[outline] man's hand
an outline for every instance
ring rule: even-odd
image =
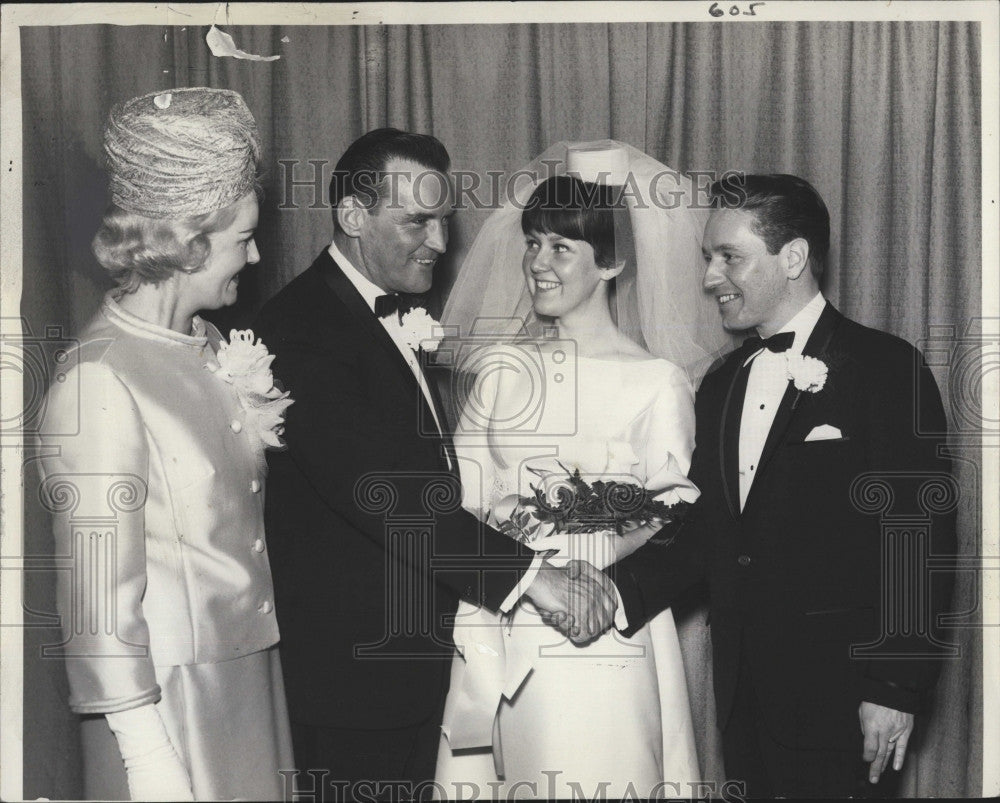
[[[585,561],[573,560],[561,569],[544,562],[526,594],[542,615],[543,620],[578,644],[589,642],[603,633],[611,626],[617,606],[613,585],[607,576]]]
[[[889,708],[870,702],[862,702],[859,707],[859,717],[864,739],[863,761],[870,762],[869,781],[876,784],[888,761],[891,751],[895,753],[893,767],[897,772],[902,768],[908,742],[914,726],[914,715]]]

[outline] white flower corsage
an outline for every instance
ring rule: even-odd
[[[824,362],[817,358],[801,355],[786,355],[787,373],[787,378],[794,383],[795,388],[799,391],[815,393],[823,389],[827,380],[828,368]]]
[[[427,352],[435,352],[442,338],[441,331],[441,324],[436,320],[422,307],[415,307],[403,315],[401,319],[394,313],[381,319],[389,323],[390,333],[398,342],[415,351],[421,348]]]
[[[214,375],[233,386],[246,416],[243,428],[258,454],[262,454],[266,446],[281,448],[285,410],[293,403],[287,391],[282,391],[275,386],[270,366],[274,359],[260,339],[254,340],[253,330],[231,330],[229,343],[222,341],[214,360],[205,365]]]

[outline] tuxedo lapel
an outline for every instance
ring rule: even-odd
[[[427,369],[436,368],[430,359],[434,356],[421,348],[419,354],[421,365],[424,369],[425,378],[430,395],[435,408],[440,426],[442,445],[447,452],[449,466],[457,474],[458,466],[451,430],[448,424],[445,407],[439,391],[436,371]]]
[[[739,499],[739,440],[742,412],[749,376],[749,367],[743,364],[749,355],[745,349],[740,349],[734,357],[734,372],[729,384],[722,410],[719,443],[719,463],[722,473],[722,483],[728,507],[733,518],[740,518]]]
[[[424,431],[419,434],[436,438],[433,430],[426,432],[427,426],[434,427],[434,413],[440,423],[441,441],[451,456],[450,466],[456,465],[443,407],[433,381],[425,372],[425,380],[435,408],[432,412],[412,370],[397,345],[361,295],[325,249],[314,264],[327,285],[353,316],[361,330],[369,335],[372,341],[384,351],[391,364],[395,365],[403,380],[411,389],[410,398],[418,397],[421,409],[418,426]],[[422,351],[416,356],[422,371],[425,361]]]
[[[331,257],[328,251],[324,250],[314,263],[325,283],[354,317],[359,328],[365,333],[386,352],[387,359],[400,371],[404,381],[419,390],[415,376],[392,338],[358,291]]]
[[[755,476],[744,507],[744,513],[754,495],[754,490],[760,486],[761,479],[796,414],[804,407],[801,397],[803,392],[796,389],[793,382],[789,381],[764,445]],[[827,302],[803,350],[803,355],[818,358],[824,354],[843,316]],[[738,451],[738,432],[736,447]],[[743,410],[740,404],[740,415]]]

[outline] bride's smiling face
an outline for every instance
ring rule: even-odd
[[[526,248],[522,263],[526,283],[536,314],[559,318],[588,303],[593,299],[598,288],[606,281],[605,270],[597,267],[594,249],[587,241],[569,239],[558,234],[532,231],[526,235]]]

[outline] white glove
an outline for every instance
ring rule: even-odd
[[[106,718],[117,739],[126,770],[131,801],[194,801],[189,772],[178,756],[170,740],[160,715],[153,702],[140,707],[120,712],[106,714]]]

